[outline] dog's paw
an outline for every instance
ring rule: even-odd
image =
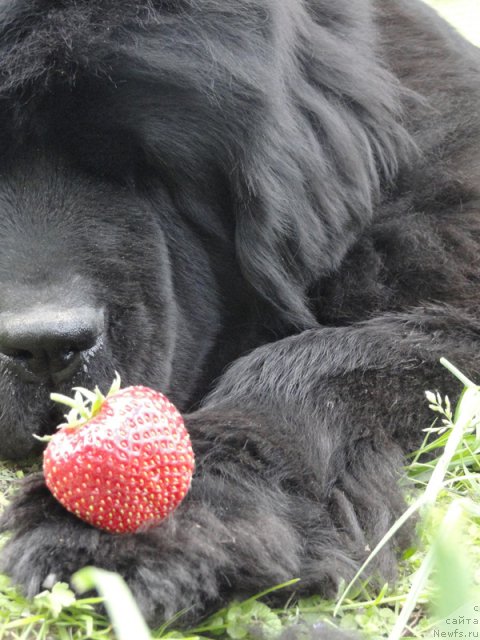
[[[100,544],[102,534],[66,511],[53,497],[45,486],[42,474],[34,474],[26,480],[15,498],[0,519],[0,529],[11,534],[1,552],[0,559],[0,569],[9,575],[28,597],[32,597],[44,588],[50,588],[55,581],[68,581],[73,573],[93,559]]]
[[[0,553],[0,570],[8,575],[27,597],[31,597],[59,581],[70,583],[73,573],[86,566],[94,566],[119,573],[126,581],[146,619],[151,623],[160,623],[182,609],[192,609],[192,600],[184,586],[189,572],[182,568],[182,554],[178,553],[178,547],[183,548],[183,541],[175,541],[175,524],[171,517],[168,524],[150,532],[139,534],[111,534],[97,529],[77,518],[62,507],[45,486],[42,474],[36,474],[25,481],[20,491],[0,519],[0,530],[9,532],[10,536]]]

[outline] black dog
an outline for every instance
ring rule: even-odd
[[[474,377],[478,372],[480,268],[480,55],[428,9],[414,0],[95,0],[5,0],[0,7],[0,338],[1,456],[17,458],[34,452],[33,433],[51,433],[61,418],[48,399],[52,390],[68,392],[73,385],[108,387],[116,369],[125,384],[142,383],[161,389],[186,413],[198,465],[190,494],[174,516],[149,534],[114,536],[95,530],[62,510],[37,476],[32,478],[2,520],[13,534],[3,553],[3,567],[31,596],[54,578],[66,580],[82,565],[93,564],[123,573],[151,623],[187,608],[190,622],[235,595],[249,594],[297,576],[300,591],[333,594],[341,578],[349,578],[404,507],[398,484],[405,452],[417,446],[430,419],[423,390],[453,388],[438,360],[445,355]],[[395,572],[394,547],[381,555],[375,570],[388,577]]]

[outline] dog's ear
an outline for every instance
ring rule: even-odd
[[[126,68],[135,73],[138,81],[149,82],[131,103],[151,158],[192,183],[202,181],[207,166],[215,166],[224,176],[230,192],[238,262],[247,280],[281,312],[283,319],[301,329],[316,324],[308,304],[308,291],[320,278],[336,269],[361,232],[371,222],[382,183],[390,181],[415,148],[402,124],[402,92],[393,76],[380,65],[367,8],[336,7],[322,0],[318,18],[301,3],[249,3],[249,13],[243,5],[229,5],[228,13],[219,8],[206,13],[190,5],[188,13],[183,13],[184,27],[176,32],[184,34],[180,41],[161,40],[161,55],[148,40],[139,41]]]
[[[258,53],[248,85],[243,93],[244,102],[233,117],[243,119],[244,134],[235,140],[237,159],[233,173],[236,209],[236,242],[239,259],[247,278],[295,324],[307,326],[314,320],[308,310],[307,292],[311,285],[336,268],[363,229],[372,220],[382,184],[392,179],[399,167],[414,151],[413,144],[401,123],[401,94],[395,80],[378,62],[371,26],[363,2],[361,22],[346,24],[341,35],[324,17],[341,8],[322,7],[322,24],[306,11],[300,2],[271,11],[269,53],[259,42]]]

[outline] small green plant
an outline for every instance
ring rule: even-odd
[[[8,578],[0,575],[0,640],[104,640],[108,638],[112,638],[110,622],[96,611],[95,606],[103,600],[98,597],[78,598],[65,583],[57,583],[51,590],[47,590],[39,594],[31,601],[27,601],[12,587]]]

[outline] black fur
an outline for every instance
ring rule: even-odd
[[[95,530],[64,511],[47,491],[40,476],[30,478],[2,521],[14,533],[3,552],[3,568],[32,596],[48,578],[66,579],[85,563],[115,569],[125,576],[151,624],[185,608],[191,622],[230,599],[299,576],[298,591],[334,594],[341,579],[349,579],[404,507],[399,482],[404,454],[419,444],[430,419],[423,397],[424,389],[450,390],[453,384],[437,361],[444,355],[476,377],[480,335],[478,312],[480,241],[480,54],[417,0],[144,0],[6,0],[0,8],[0,322],[27,309],[94,307],[103,311],[106,323],[99,343],[70,381],[22,381],[6,356],[0,356],[1,455],[18,458],[34,451],[32,432],[51,432],[59,418],[48,399],[53,386],[66,393],[72,385],[107,387],[116,369],[126,384],[143,383],[164,390],[185,414],[198,465],[192,489],[177,513],[150,533],[117,537]],[[374,570],[390,580],[395,575],[395,545],[380,554]]]

